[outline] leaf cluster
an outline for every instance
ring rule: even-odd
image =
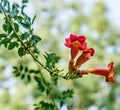
[[[62,91],[59,96],[57,96],[55,101],[53,102],[45,101],[41,101],[38,103],[33,105],[35,106],[34,110],[58,110],[58,105],[60,105],[59,109],[60,108],[64,106],[63,105],[67,106],[68,110],[71,110],[72,106],[72,104],[67,104],[67,98],[69,101],[69,98],[73,98],[73,95],[74,93],[72,89],[67,89],[69,90]]]
[[[30,69],[26,66],[22,65],[18,66],[19,67],[15,66],[13,68],[13,72],[16,77],[19,77],[26,82],[32,81],[31,80],[32,74],[37,74],[41,72],[38,70]]]
[[[60,72],[59,71],[56,66],[56,62],[57,64],[60,59],[61,58],[55,55],[57,54],[53,53],[48,53],[46,52],[44,56],[46,60],[46,67],[50,70],[51,70],[52,73],[51,74],[58,72],[56,73]]]
[[[28,2],[27,0],[23,0],[21,8],[18,3],[13,3],[11,7],[10,8],[10,4],[8,0],[1,0],[0,8],[0,12],[4,14],[5,18],[4,16],[4,22],[2,26],[2,27],[4,31],[4,33],[1,33],[0,36],[0,44],[4,44],[7,49],[8,47],[8,50],[11,50],[15,48],[16,46],[18,49],[18,55],[21,57],[29,52],[27,52],[28,49],[32,51],[32,53],[39,53],[39,52],[36,46],[37,46],[37,43],[41,41],[41,38],[33,33],[33,29],[32,26],[35,20],[36,16],[36,15],[31,19],[26,13],[25,15],[24,8],[26,7],[26,3]],[[25,29],[25,31],[24,32],[20,32],[20,29],[21,27]]]
[[[54,105],[54,104],[43,101],[41,101],[37,104],[34,104],[35,107],[34,110],[57,110],[55,106]]]
[[[34,80],[36,81],[38,85],[38,89],[42,92],[44,92],[45,90],[46,94],[49,94],[49,89],[50,83],[43,78],[42,78],[39,76],[34,76]]]
[[[73,98],[74,91],[72,90],[74,89],[70,89],[63,91],[59,97],[58,98],[59,102],[60,100],[60,107],[64,106],[62,105],[67,105],[67,99],[72,98]],[[69,107],[71,105],[68,105],[68,109]]]

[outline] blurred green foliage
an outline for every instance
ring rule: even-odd
[[[62,0],[58,2],[54,0],[49,1],[45,0],[28,0],[23,0],[21,4],[14,3],[10,5],[6,0],[1,0],[1,2],[4,2],[4,6],[8,6],[11,11],[9,11],[10,15],[9,17],[17,21],[13,24],[16,33],[14,33],[11,26],[8,22],[7,18],[4,19],[5,22],[3,22],[3,15],[0,11],[0,24],[2,27],[0,30],[0,109],[5,110],[46,110],[57,110],[55,109],[64,110],[94,110],[93,108],[97,108],[95,110],[119,110],[120,106],[120,78],[119,74],[120,70],[120,62],[119,57],[120,51],[119,49],[120,33],[116,26],[107,17],[108,10],[104,3],[100,1],[95,2],[90,10],[88,15],[85,14],[83,9],[85,4],[79,0],[77,2],[73,0],[68,1]],[[87,41],[90,46],[95,48],[95,56],[89,61],[84,65],[80,68],[86,68],[102,66],[101,67],[107,66],[107,65],[111,60],[115,62],[116,76],[116,84],[110,84],[105,82],[103,77],[92,75],[88,75],[78,79],[70,80],[65,80],[61,78],[56,77],[55,73],[61,71],[56,67],[63,68],[65,73],[68,68],[68,64],[70,56],[69,49],[64,47],[65,38],[69,36],[70,32],[78,35],[83,34],[87,36]],[[47,71],[37,65],[28,54],[27,49],[30,49],[41,62],[46,64],[46,68],[50,69],[55,71],[54,77],[50,76]],[[19,33],[21,38],[28,48],[22,45],[16,37],[16,35],[21,29],[23,33]],[[18,13],[21,8],[21,15]],[[59,57],[54,54],[52,53],[56,53]],[[27,10],[28,7],[31,10]],[[45,53],[46,51],[51,53]],[[44,57],[47,61],[45,62]],[[7,10],[3,10],[4,12]],[[16,24],[19,23],[20,25]],[[0,7],[1,10],[1,4]]]

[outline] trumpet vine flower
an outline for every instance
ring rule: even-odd
[[[91,73],[93,74],[105,76],[106,78],[106,82],[110,82],[114,83],[115,82],[113,77],[115,74],[116,73],[113,65],[114,63],[115,62],[111,62],[108,64],[108,68],[98,68],[90,69],[82,70],[80,71],[80,75]]]
[[[106,77],[106,82],[110,82],[114,83],[115,82],[113,76],[114,78],[114,76],[116,73],[113,65],[114,63],[115,62],[111,62],[108,64],[108,68],[97,68],[82,70],[78,70],[78,68],[80,68],[82,64],[89,60],[94,54],[94,48],[87,48],[86,37],[83,35],[78,36],[71,34],[70,33],[70,37],[65,39],[66,41],[65,46],[69,48],[71,48],[71,58],[69,62],[69,71],[70,73],[79,74],[80,76],[90,73],[98,75],[101,75]],[[82,52],[80,56],[76,57],[78,58],[75,57],[78,55],[79,51],[81,51]],[[76,58],[76,60],[74,59]]]
[[[81,51],[86,50],[87,46],[87,45],[86,41],[85,43],[86,37],[82,35],[78,36],[71,34],[70,33],[70,37],[65,39],[66,41],[65,46],[69,48],[71,48],[71,62],[74,62],[74,60],[80,50]]]

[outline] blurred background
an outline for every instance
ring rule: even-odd
[[[64,46],[65,38],[69,37],[70,33],[78,35],[83,34],[87,37],[88,47],[93,47],[95,50],[95,55],[89,61],[82,65],[81,69],[89,68],[102,67],[107,67],[108,63],[114,61],[115,68],[117,73],[115,77],[116,83],[114,84],[109,83],[105,82],[105,78],[100,76],[90,74],[78,79],[72,80],[67,81],[62,79],[59,80],[57,89],[61,91],[67,89],[74,89],[75,93],[73,98],[70,100],[68,100],[68,104],[74,103],[73,110],[120,110],[120,49],[120,13],[118,12],[120,9],[120,1],[118,0],[58,0],[29,0],[29,1],[25,10],[28,16],[32,17],[36,14],[37,16],[34,25],[34,33],[42,38],[41,42],[38,46],[40,50],[41,56],[46,51],[55,53],[61,57],[59,63],[59,67],[64,69],[64,71],[68,71],[68,64],[70,57],[70,50]],[[29,66],[35,67],[37,65],[33,62],[32,58],[27,56],[20,58],[17,54],[16,50],[10,51],[6,49],[1,44],[0,49],[0,110],[33,110],[33,104],[36,103],[39,99],[44,97],[37,89],[37,85],[32,81],[28,84],[23,81],[19,78],[17,78],[13,75],[13,71],[12,66],[17,65],[23,63]],[[12,3],[16,3],[21,4],[21,0],[8,0]],[[0,14],[0,26],[2,26],[3,18]],[[60,110],[67,110],[67,106],[63,106]],[[0,27],[0,32],[4,31]],[[58,92],[55,88],[54,93]]]

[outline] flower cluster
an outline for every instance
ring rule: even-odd
[[[94,52],[94,48],[88,48],[87,46],[86,37],[83,35],[79,35],[79,36],[72,34],[70,34],[70,37],[65,39],[66,41],[65,46],[71,49],[71,58],[69,62],[69,72],[72,73],[76,73],[81,66],[83,64],[87,61],[93,56],[95,51]],[[115,74],[116,73],[113,65],[115,63],[111,62],[108,64],[108,68],[96,68],[92,69],[80,70],[79,72],[80,76],[86,74],[90,73],[98,75],[101,75],[106,77],[106,81],[109,82],[115,83],[113,82],[115,82],[113,78],[113,77]],[[80,51],[81,53],[79,56]]]

